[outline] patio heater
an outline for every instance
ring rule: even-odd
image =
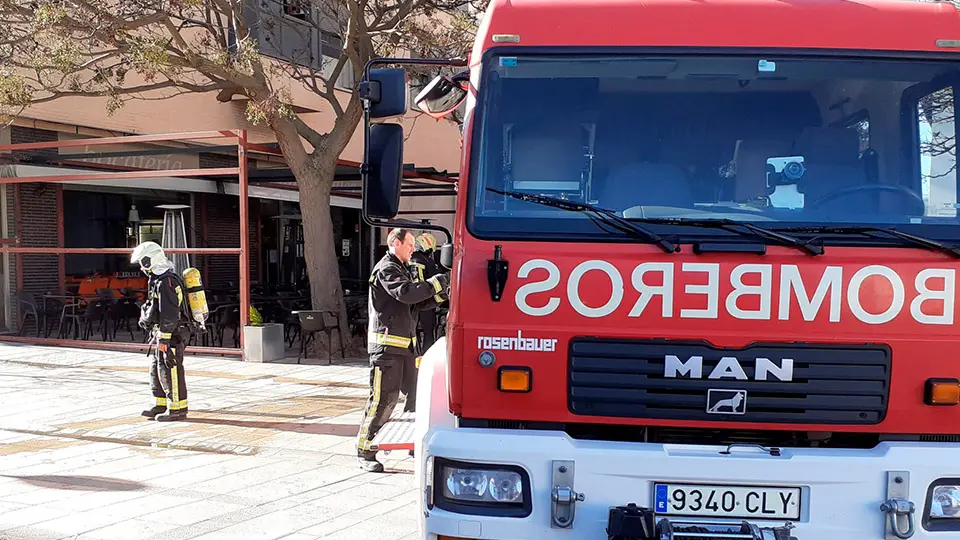
[[[164,210],[164,214],[161,245],[164,249],[171,248],[188,248],[186,230],[183,213],[183,210],[189,209],[190,205],[172,205],[160,205],[156,207]],[[191,267],[190,258],[188,254],[180,253],[175,254],[168,254],[168,258],[173,263],[178,274],[180,274],[186,269]]]

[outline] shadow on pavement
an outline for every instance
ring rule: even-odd
[[[30,476],[1,475],[5,478],[8,478],[39,487],[77,491],[103,492],[114,491],[112,492],[138,491],[146,489],[147,485],[137,482],[103,477],[81,476],[42,475]]]
[[[322,435],[331,435],[349,437],[356,436],[359,430],[359,425],[343,424],[332,424],[285,422],[253,421],[221,419],[213,418],[200,418],[188,417],[187,422],[194,424],[221,425],[245,428],[251,428],[270,429],[300,433]]]

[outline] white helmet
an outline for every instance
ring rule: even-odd
[[[135,264],[139,264],[143,272],[148,273],[154,272],[159,269],[165,271],[171,266],[161,246],[152,241],[148,241],[140,244],[134,248],[130,262]]]

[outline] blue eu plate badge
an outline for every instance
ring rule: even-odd
[[[668,485],[657,484],[655,490],[655,512],[662,513],[667,511],[668,493]]]

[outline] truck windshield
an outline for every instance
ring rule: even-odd
[[[660,233],[703,236],[732,234],[719,227],[683,228],[683,220],[717,219],[753,223],[769,230],[800,230],[809,226],[880,226],[950,241],[960,241],[954,119],[955,88],[960,82],[959,63],[932,59],[826,58],[788,56],[503,55],[485,57],[472,144],[468,221],[471,232],[482,238],[597,238],[619,240],[626,232],[598,227],[586,215],[548,206],[503,193],[523,193],[591,205],[628,219],[647,220],[644,226]]]

